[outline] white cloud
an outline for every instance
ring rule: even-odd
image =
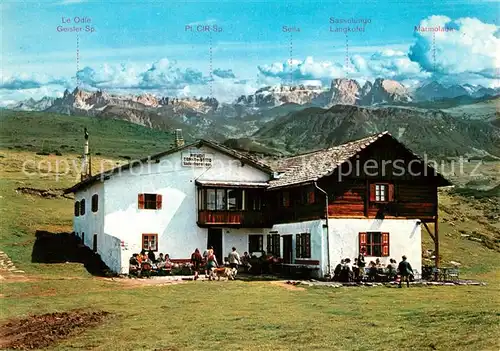
[[[448,31],[415,31],[416,42],[411,47],[409,53],[410,59],[418,64],[428,71],[443,75],[469,73],[481,75],[487,78],[494,78],[496,70],[500,69],[500,56],[498,52],[500,46],[499,31],[500,27],[494,24],[484,23],[476,18],[461,18],[454,20],[445,16],[430,16],[420,22],[420,28],[449,28],[454,30]]]
[[[329,61],[314,61],[313,57],[309,56],[304,60],[288,60],[284,62],[275,62],[271,64],[258,66],[260,74],[265,77],[278,78],[285,80],[292,78],[294,81],[313,80],[320,80],[324,81],[339,77],[344,75],[344,69],[341,65],[333,63]]]

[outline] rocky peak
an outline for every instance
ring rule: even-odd
[[[290,85],[280,85],[268,86],[258,89],[253,95],[241,95],[236,101],[237,104],[249,105],[253,107],[273,107],[289,103],[306,104],[311,102],[322,93],[321,87],[313,86],[307,86],[302,84],[290,86]]]
[[[408,102],[412,100],[409,91],[400,83],[396,81],[382,78],[377,78],[369,90],[366,84],[363,88],[361,97],[360,102],[361,105],[370,105],[386,103],[403,102]]]
[[[324,102],[325,107],[330,107],[337,104],[346,105],[356,105],[359,99],[360,87],[359,83],[355,79],[341,78],[337,78],[332,81],[330,91],[326,93],[326,98]]]

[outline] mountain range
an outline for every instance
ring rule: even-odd
[[[498,126],[498,90],[470,85],[445,86],[436,82],[429,82],[412,91],[400,83],[393,80],[379,78],[373,82],[366,82],[362,85],[353,79],[334,79],[328,89],[307,85],[289,86],[281,85],[262,88],[250,95],[241,96],[232,103],[220,103],[214,98],[196,98],[158,97],[150,94],[134,95],[116,95],[101,91],[90,92],[77,88],[57,99],[45,98],[39,101],[31,99],[9,107],[9,109],[27,111],[33,110],[68,115],[82,115],[105,119],[119,119],[155,129],[170,131],[181,127],[186,138],[209,138],[221,141],[229,141],[232,145],[250,151],[258,150],[271,153],[295,153],[317,147],[325,147],[359,137],[387,130],[397,134],[402,129],[406,130],[402,140],[420,151],[440,156],[472,155],[483,156],[500,156],[500,142]]]

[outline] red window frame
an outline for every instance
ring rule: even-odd
[[[157,210],[162,209],[162,195],[160,194],[140,193],[142,194],[138,194],[138,208],[141,209],[146,209]]]
[[[365,248],[365,256],[382,257],[388,257],[390,254],[390,246],[389,237],[390,237],[388,232],[359,232],[359,250],[360,254]]]
[[[395,191],[394,184],[385,182],[377,182],[375,183],[370,184],[369,194],[370,202],[383,203],[392,202],[396,199],[394,195]],[[377,188],[380,187],[384,187],[384,198],[377,197]]]
[[[148,251],[151,249],[153,251],[158,251],[158,234],[152,233],[143,233],[142,236],[142,249]],[[151,247],[151,243],[154,243],[154,246]]]

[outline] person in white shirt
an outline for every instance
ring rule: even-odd
[[[229,263],[231,268],[238,268],[238,265],[241,265],[241,262],[240,257],[235,247],[232,247],[232,252],[229,253],[228,258]]]

